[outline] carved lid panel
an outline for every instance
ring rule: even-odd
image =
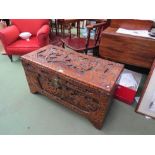
[[[104,89],[104,91],[111,92],[124,66],[121,64],[102,59],[94,57],[68,50],[56,46],[50,45],[49,45],[40,49],[25,55],[21,58],[32,62],[40,65],[43,67],[48,68],[55,71],[77,80],[81,82],[97,88]]]

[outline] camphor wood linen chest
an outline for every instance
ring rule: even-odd
[[[120,64],[98,58],[93,57],[78,53],[74,51],[70,51],[56,46],[49,45],[30,53],[22,56],[22,62],[30,89],[31,93],[40,93],[62,104],[76,112],[84,116],[92,122],[95,127],[99,129],[102,128],[103,122],[107,112],[110,102],[112,98],[115,87],[116,82],[124,66]]]

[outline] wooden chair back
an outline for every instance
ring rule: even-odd
[[[106,22],[100,22],[102,23],[92,24],[94,25],[89,25],[87,26],[88,32],[87,38],[86,47],[87,48],[89,44],[89,40],[92,38],[90,38],[91,36],[91,31],[94,30],[95,30],[95,34],[93,40],[94,38],[94,47],[95,47],[99,44],[101,33],[106,27],[105,28]]]

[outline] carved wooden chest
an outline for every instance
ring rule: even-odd
[[[120,64],[105,60],[89,56],[72,51],[69,51],[62,48],[55,46],[49,45],[26,55],[22,56],[22,62],[25,72],[30,89],[31,93],[40,93],[54,100],[79,113],[83,115],[87,118],[93,123],[96,128],[101,128],[109,106],[109,104],[112,98],[115,87],[116,82],[124,66]]]

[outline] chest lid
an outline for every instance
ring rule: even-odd
[[[78,53],[74,51],[64,49],[56,46],[50,45],[49,45],[30,53],[23,56],[22,55],[22,60],[26,60],[33,63],[37,64],[41,66],[55,71],[71,78],[79,81],[80,82],[88,85],[105,91],[109,93],[112,91],[115,85],[118,78],[124,67],[122,64],[117,63],[110,61],[94,57]]]

